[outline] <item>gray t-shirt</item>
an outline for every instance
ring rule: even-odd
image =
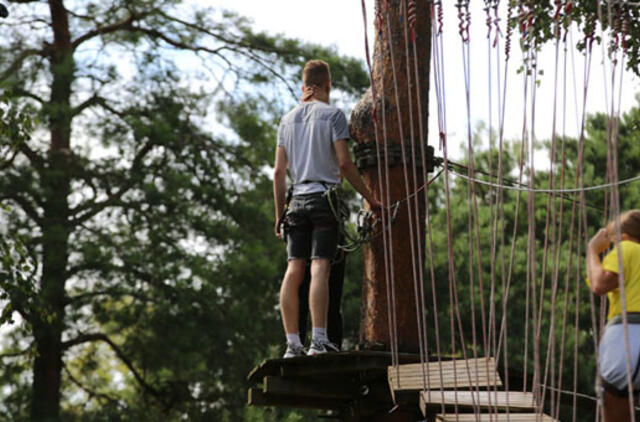
[[[338,108],[319,101],[313,101],[300,104],[282,118],[278,129],[277,142],[278,146],[284,146],[289,164],[290,172],[295,184],[293,194],[298,195],[325,191],[325,187],[319,181],[328,184],[336,184],[340,182],[340,172],[336,155],[333,144],[336,140],[349,139],[348,125],[344,113]]]

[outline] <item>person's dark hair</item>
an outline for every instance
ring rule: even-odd
[[[310,60],[305,65],[303,72],[303,84],[307,87],[314,87],[323,88],[331,79],[330,69],[328,64],[321,60]]]
[[[634,209],[621,213],[618,218],[609,222],[606,229],[611,240],[615,238],[616,221],[620,225],[621,233],[626,234],[636,240],[640,241],[640,209]]]

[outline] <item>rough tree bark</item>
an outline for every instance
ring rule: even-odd
[[[428,94],[430,50],[430,2],[416,1],[415,20],[415,41],[412,40],[411,29],[406,24],[406,11],[410,2],[406,0],[377,0],[375,13],[380,16],[373,57],[373,80],[376,90],[377,138],[379,143],[400,144],[420,155],[421,143],[426,146],[427,134]],[[425,233],[424,196],[420,194],[415,197],[410,215],[407,201],[403,201],[392,227],[393,276],[395,295],[395,311],[399,350],[406,352],[415,352],[419,350],[419,342],[414,289],[414,269],[417,275],[424,263]],[[389,326],[389,301],[382,235],[364,247],[364,276],[362,302],[361,343],[369,347],[382,347],[390,351],[391,341]],[[382,164],[382,180],[378,175],[378,169],[374,166],[364,170],[363,175],[365,182],[378,198],[382,189],[382,197],[385,204],[387,194],[386,177],[388,172],[391,203],[407,197],[407,192],[412,193],[424,183],[423,169],[419,167],[414,171],[412,163],[407,162],[407,179],[402,163],[391,167]],[[374,106],[372,93],[368,92],[353,111],[351,118],[351,136],[358,143],[368,143],[377,142],[373,117]],[[410,239],[413,231],[414,249],[412,252]],[[415,59],[417,57],[417,79],[416,74]],[[410,216],[413,227],[410,231]],[[423,129],[420,137],[420,123]]]
[[[44,220],[42,226],[42,250],[43,258],[41,296],[44,314],[34,314],[31,321],[35,338],[36,356],[34,360],[31,411],[32,421],[51,421],[58,420],[60,413],[61,378],[63,349],[62,342],[62,333],[64,329],[64,313],[66,272],[68,261],[69,226],[68,228],[70,181],[69,168],[71,125],[70,100],[74,69],[73,51],[67,11],[61,0],[49,0],[54,41],[49,47],[50,72],[53,76],[51,95],[49,103],[49,119],[50,145],[48,154],[47,165],[43,167],[41,176],[44,189]]]

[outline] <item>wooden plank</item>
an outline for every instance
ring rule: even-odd
[[[456,405],[464,408],[469,407],[490,408],[520,410],[532,410],[535,408],[534,397],[532,393],[525,392],[487,391],[443,391],[432,390],[420,392],[420,407],[424,415],[428,407],[444,405],[449,406]]]
[[[347,383],[336,385],[336,383],[323,382],[320,380],[310,381],[304,380],[292,380],[271,376],[264,377],[262,392],[266,394],[270,394],[295,397],[334,399],[348,400],[354,398],[356,389]]]
[[[547,415],[543,414],[518,413],[504,414],[497,414],[458,414],[436,415],[436,420],[442,422],[560,422]]]
[[[271,406],[304,409],[337,410],[344,408],[348,405],[348,401],[344,401],[315,398],[304,398],[288,396],[282,396],[271,394],[265,394],[260,388],[250,388],[248,391],[248,405],[255,406]]]
[[[429,389],[440,389],[485,386],[502,386],[499,375],[495,369],[495,363],[493,358],[477,358],[479,359],[459,360],[400,365],[396,367],[390,366],[387,371],[391,391],[399,391]]]

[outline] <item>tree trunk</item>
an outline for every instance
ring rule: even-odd
[[[401,146],[419,156],[427,141],[428,88],[431,32],[429,2],[416,2],[414,40],[406,11],[410,2],[406,0],[390,0],[388,12],[384,7],[385,0],[377,0],[376,9],[381,25],[377,33],[374,54],[373,81],[377,94],[375,105],[377,121],[377,135],[373,120],[374,104],[372,92],[367,93],[354,110],[351,119],[351,135],[357,143],[379,143],[381,147],[385,143]],[[396,318],[390,325],[397,327],[397,339],[400,351],[415,352],[419,350],[419,338],[414,287],[414,272],[417,279],[424,265],[425,233],[424,195],[418,194],[409,201],[403,201],[391,230],[392,242],[389,252],[392,256],[395,302],[391,302],[387,287],[387,280],[383,238],[379,236],[364,247],[364,276],[362,303],[361,344],[391,349],[392,342],[389,317],[389,304],[393,304],[392,312]],[[388,167],[383,160],[381,179],[376,166],[367,167],[363,172],[364,181],[379,199],[382,188],[382,201],[386,203],[388,174],[391,203],[404,199],[425,183],[423,169],[407,160],[406,167],[401,163]],[[380,152],[384,158],[384,148]]]
[[[47,164],[42,171],[41,176],[43,195],[44,221],[42,227],[42,245],[43,263],[38,308],[41,312],[35,312],[32,323],[37,354],[34,361],[31,411],[32,421],[58,421],[60,416],[61,378],[63,349],[62,344],[62,336],[65,326],[65,287],[68,258],[69,224],[69,209],[68,198],[70,190],[69,160],[70,156],[71,116],[70,98],[74,72],[73,50],[70,36],[68,16],[62,0],[49,0],[54,41],[51,46],[50,59],[50,67],[53,78],[51,86],[51,97],[47,108],[49,120],[50,142]]]

